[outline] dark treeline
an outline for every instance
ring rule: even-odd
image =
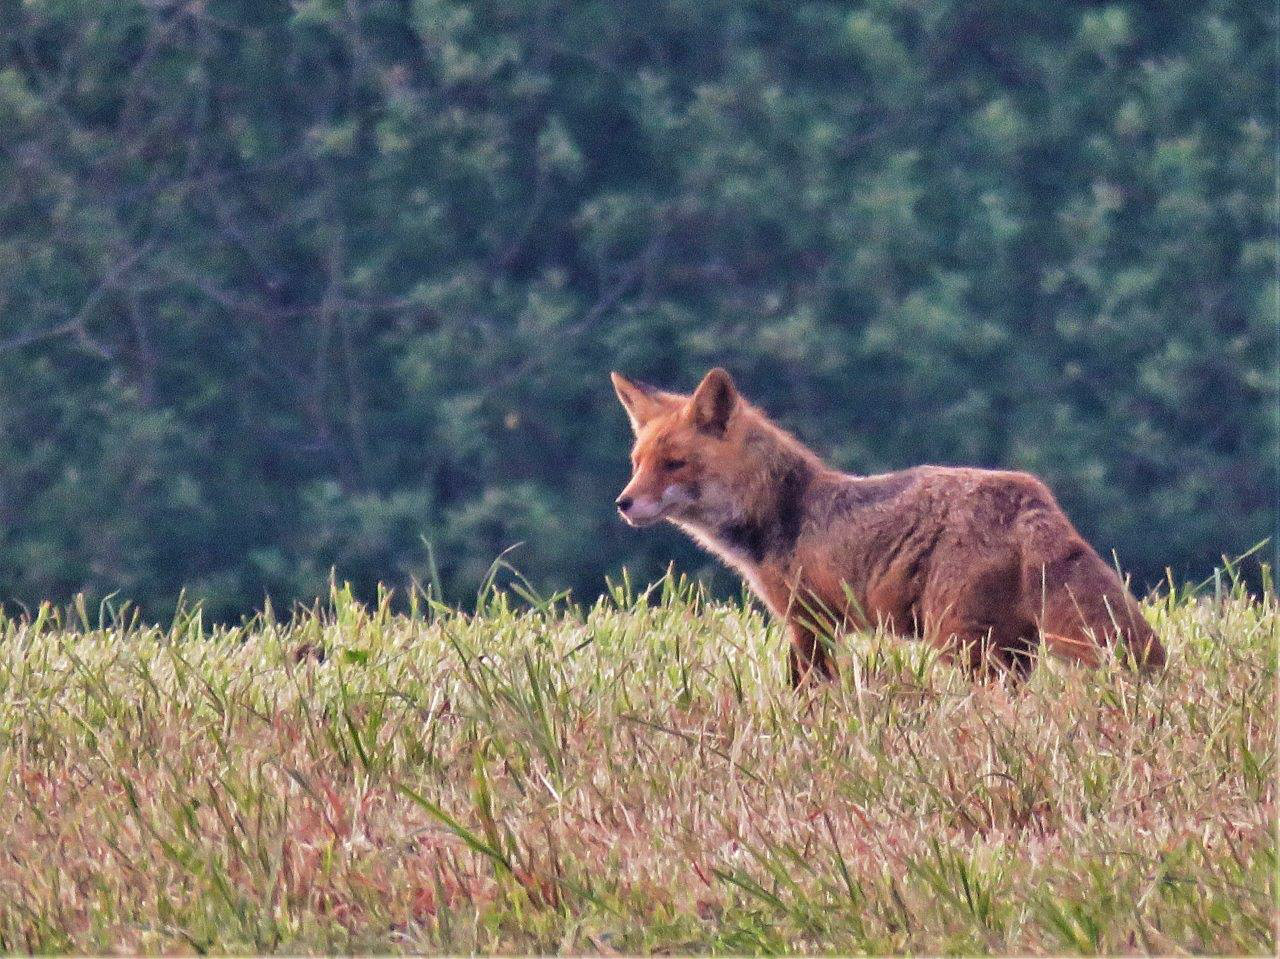
[[[647,578],[673,559],[690,571],[706,563],[675,533],[625,530],[610,505],[626,478],[629,434],[606,377],[608,369],[687,389],[710,364],[729,366],[745,391],[839,466],[864,473],[935,461],[1031,469],[1048,479],[1086,536],[1146,584],[1205,575],[1222,553],[1239,553],[1271,533],[1276,484],[1275,5],[1268,3],[845,2],[314,0],[0,0],[0,597],[21,604],[117,590],[162,617],[184,585],[219,617],[323,592],[331,566],[362,590],[429,576],[428,541],[447,591],[460,598],[504,548],[539,588],[571,587],[587,598],[625,564]]]

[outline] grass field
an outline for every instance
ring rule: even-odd
[[[268,613],[239,629],[210,629],[191,613],[167,629],[138,625],[126,612],[50,611],[0,625],[0,948],[13,952],[470,952],[1275,953],[1276,596],[1251,599],[1230,586],[1149,600],[1145,609],[1171,649],[1167,673],[1139,682],[1115,667],[1091,672],[1053,661],[1022,687],[974,684],[915,645],[869,635],[842,643],[840,682],[797,696],[787,687],[780,633],[748,606],[705,603],[693,588],[668,580],[641,596],[622,586],[587,610],[490,592],[472,617],[418,601],[411,616],[364,608],[336,589],[328,607],[279,622]]]

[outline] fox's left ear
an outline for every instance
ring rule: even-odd
[[[728,371],[717,367],[707,373],[691,397],[690,404],[692,421],[699,429],[714,435],[723,435],[730,418],[739,401],[739,395]]]

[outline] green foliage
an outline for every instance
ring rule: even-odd
[[[0,594],[17,601],[121,590],[162,615],[185,584],[217,617],[320,592],[333,565],[368,597],[379,579],[430,578],[429,541],[449,595],[473,590],[494,555],[522,540],[518,561],[536,584],[591,593],[624,562],[651,576],[672,556],[692,570],[706,563],[674,534],[631,534],[609,507],[625,478],[627,435],[604,374],[611,368],[685,389],[712,363],[730,366],[746,391],[844,468],[869,472],[934,460],[1032,469],[1047,478],[1088,538],[1147,582],[1203,574],[1222,553],[1239,554],[1271,532],[1277,476],[1274,10],[1266,4],[1067,4],[908,2],[761,4],[672,0],[644,7],[554,0],[156,4],[0,0]]]

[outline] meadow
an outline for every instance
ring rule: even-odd
[[[238,627],[213,627],[187,609],[169,627],[147,626],[126,606],[50,608],[0,623],[0,948],[7,952],[228,953],[1050,953],[1275,954],[1277,597],[1269,586],[1257,597],[1226,574],[1196,593],[1166,589],[1143,605],[1171,651],[1167,671],[1140,681],[1113,663],[1093,671],[1050,660],[1023,685],[974,684],[920,646],[869,633],[840,639],[840,681],[794,694],[787,684],[781,632],[747,602],[710,602],[694,585],[671,577],[644,591],[624,581],[589,607],[490,587],[467,614],[418,593],[364,607],[340,586],[323,605],[282,616],[269,609]]]

